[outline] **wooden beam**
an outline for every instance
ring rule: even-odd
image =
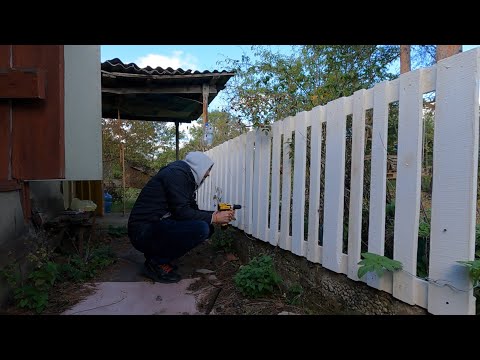
[[[135,106],[129,105],[131,106],[123,106],[121,109],[122,114],[122,118],[127,119],[131,115],[135,115],[139,120],[141,117],[146,118],[150,118],[153,120],[156,118],[168,118],[180,121],[184,119],[189,117],[193,112],[188,112],[176,111],[164,109],[157,109],[159,110],[152,109],[152,111],[144,114],[139,105],[138,110]],[[117,118],[117,111],[113,109],[109,110],[107,109],[103,111],[103,118],[110,118],[114,119]]]
[[[126,210],[126,201],[125,197],[126,189],[125,168],[125,147],[123,141],[120,145],[120,154],[122,170],[122,187],[123,191],[122,192],[123,212],[123,216],[125,216]]]
[[[21,184],[16,180],[0,180],[0,192],[1,192],[13,191],[21,189]]]
[[[179,122],[177,121],[175,121],[176,133],[176,160],[179,160]]]
[[[190,86],[170,86],[158,88],[108,88],[102,87],[102,93],[125,94],[201,94],[203,91],[202,86],[198,85],[192,85]],[[209,90],[209,94],[217,94],[217,91],[215,87],[211,87]]]
[[[144,78],[158,80],[186,79],[199,78],[225,77],[231,77],[236,74],[233,72],[212,73],[208,74],[189,74],[167,75],[157,75],[137,74],[110,72],[101,69],[102,77],[108,77],[112,78],[116,77],[133,78]]]
[[[202,86],[203,92],[202,90],[203,104],[203,110],[204,130],[204,134],[203,139],[204,137],[204,144],[203,144],[205,152],[205,150],[207,146],[206,127],[206,126],[208,122],[208,100],[209,88],[209,84],[203,84]]]
[[[203,116],[204,124],[208,123],[208,100],[209,88],[210,88],[208,84],[203,84],[202,88],[203,104]]]
[[[0,98],[7,99],[15,99],[19,98],[28,99],[45,99],[46,95],[46,78],[44,70],[36,69],[0,69]]]

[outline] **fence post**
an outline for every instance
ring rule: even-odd
[[[433,314],[475,314],[475,300],[467,268],[456,262],[462,260],[474,260],[477,190],[479,111],[479,63],[480,53],[478,48],[470,51],[450,57],[438,62],[437,69],[436,104],[433,165],[433,186],[429,268],[428,311]]]

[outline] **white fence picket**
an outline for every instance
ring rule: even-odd
[[[364,170],[365,140],[365,90],[360,90],[354,93],[353,98],[354,103],[353,107],[352,128],[352,153],[346,156],[351,156],[351,170],[350,193],[348,243],[348,277],[353,280],[357,281],[358,262],[361,260],[361,241],[363,202]]]
[[[271,125],[272,139],[272,176],[271,195],[270,216],[269,243],[275,246],[278,244],[279,234],[278,226],[279,222],[280,198],[280,166],[281,144],[281,135],[283,132],[283,122],[277,121]]]
[[[253,182],[253,186],[252,191],[254,195],[252,205],[252,235],[258,239],[259,239],[259,229],[260,215],[261,209],[259,209],[259,200],[260,184],[266,180],[260,177],[262,170],[262,163],[261,159],[262,155],[262,132],[259,130],[255,130],[255,144],[254,159]]]
[[[423,69],[401,75],[400,80],[400,87],[398,133],[398,144],[395,213],[394,232],[394,259],[403,263],[403,271],[396,271],[393,275],[393,296],[411,305],[415,305],[416,295],[416,289],[414,275],[416,275],[419,219],[421,188],[422,156],[422,127],[423,101],[421,89]]]
[[[229,202],[230,196],[230,187],[229,189],[230,181],[230,165],[231,167],[230,158],[230,154],[229,150],[230,146],[230,144],[228,141],[223,143],[224,147],[223,146],[222,159],[222,168],[224,169],[223,173],[222,184],[223,194],[222,202],[227,203]]]
[[[257,135],[259,153],[258,182],[258,192],[254,192],[256,195],[256,206],[258,209],[258,222],[256,230],[257,230],[255,237],[264,241],[268,241],[268,213],[270,178],[271,138],[271,133],[262,130],[258,130],[258,137]]]
[[[219,201],[218,196],[218,190],[220,187],[220,179],[222,175],[222,167],[221,158],[220,145],[215,148],[214,156],[213,158],[215,163],[214,168],[215,166],[215,170],[213,173],[212,185],[212,189],[213,197],[212,195],[213,205],[213,211],[217,210],[217,205]]]
[[[212,171],[209,177],[205,180],[203,185],[200,188],[200,189],[202,193],[202,204],[201,209],[206,210],[210,210],[210,204],[209,204],[211,192],[212,172],[214,171],[212,168]],[[213,162],[212,155],[212,151],[210,150],[205,153],[212,159]]]
[[[388,128],[389,102],[391,86],[388,82],[383,82],[374,86],[374,102],[372,139],[371,162],[371,176],[369,222],[368,245],[368,252],[380,255],[384,255],[385,241],[385,218],[386,196],[386,180],[387,148]],[[379,277],[373,272],[369,272],[366,276],[368,285],[387,292],[392,293],[392,286],[391,277],[385,276]]]
[[[290,144],[292,136],[293,124],[293,117],[289,117],[283,121],[283,132],[284,136],[282,145],[283,149],[282,170],[282,186],[281,209],[281,223],[279,245],[282,249],[291,250],[290,221],[291,189],[291,173],[292,169],[290,155]]]
[[[206,209],[205,206],[206,191],[207,191],[206,185],[207,185],[205,181],[204,184],[198,189],[197,190],[196,197],[197,205],[198,205],[200,209]],[[207,154],[205,155],[209,156],[208,151],[204,153]]]
[[[239,227],[242,231],[244,229],[245,219],[245,172],[246,174],[245,165],[246,144],[246,140],[247,134],[242,134],[239,138],[240,147],[239,150],[239,180],[240,184],[239,189],[239,202],[242,207],[242,209],[237,212],[236,216],[238,220]]]
[[[307,260],[320,264],[321,260],[319,241],[320,203],[321,179],[321,166],[322,132],[322,124],[325,120],[325,107],[321,106],[318,106],[310,111],[311,124],[310,169],[309,198],[309,213],[307,249]]]
[[[343,223],[344,196],[345,157],[346,109],[345,98],[340,98],[327,104],[327,115],[326,119],[327,123],[326,151],[325,174],[324,222],[323,231],[323,254],[322,263],[324,267],[333,271],[342,272]]]
[[[239,204],[239,179],[240,181],[239,174],[239,160],[240,148],[239,150],[240,140],[237,136],[236,138],[232,139],[233,148],[232,149],[232,173],[231,177],[232,185],[232,193],[231,204]],[[234,226],[238,227],[238,211],[235,211],[235,220],[230,223]]]
[[[249,234],[252,234],[252,220],[253,214],[252,210],[253,200],[253,171],[255,135],[255,132],[251,131],[247,133],[246,142],[245,174],[245,192],[244,197],[245,201],[244,222],[244,231]]]
[[[292,252],[297,255],[302,256],[304,255],[305,240],[304,242],[305,194],[306,156],[307,134],[307,124],[306,113],[305,111],[298,114],[294,117],[295,140],[294,151],[294,167],[293,190],[292,223]]]
[[[429,268],[428,309],[432,314],[475,314],[475,301],[467,268],[456,262],[474,259],[477,188],[479,112],[479,72],[480,52],[478,48],[468,52],[447,58],[437,63],[437,77],[433,167],[434,171],[431,218],[431,232]]]

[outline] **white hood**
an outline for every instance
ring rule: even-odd
[[[189,152],[186,156],[184,161],[189,165],[191,169],[195,179],[197,186],[200,186],[206,173],[215,163],[205,154],[202,152],[196,151],[194,152]]]

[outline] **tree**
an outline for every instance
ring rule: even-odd
[[[213,142],[210,148],[214,147],[224,142],[234,138],[246,132],[246,127],[236,118],[230,113],[222,111],[213,111],[209,113],[209,122],[212,126],[214,131]],[[193,123],[189,130],[189,141],[180,151],[181,157],[183,157],[190,151],[204,151],[203,136],[203,119],[199,118],[195,123]]]
[[[103,143],[104,177],[106,179],[121,177],[120,150],[120,145],[123,141],[125,145],[125,159],[130,162],[140,166],[149,167],[155,167],[157,159],[160,153],[175,149],[175,128],[168,123],[151,121],[147,121],[107,119],[102,119]],[[180,139],[184,136],[184,132],[180,132]]]
[[[454,55],[462,51],[462,45],[400,45],[401,52],[400,59],[400,66],[401,70],[400,73],[409,72],[412,68],[414,69],[433,65],[435,62],[447,57]],[[413,60],[413,67],[410,57],[411,53]]]
[[[411,69],[411,46],[409,45],[400,45],[400,73],[402,74],[410,71]]]
[[[462,50],[462,45],[438,45],[437,48],[436,57],[437,61],[439,61],[445,58],[456,54],[461,52]]]
[[[379,81],[394,78],[388,71],[389,65],[398,58],[399,50],[398,46],[371,45],[304,45],[292,47],[293,52],[290,56],[273,52],[268,46],[254,46],[253,50],[257,60],[253,61],[245,55],[240,61],[227,59],[225,66],[229,67],[237,73],[230,86],[226,89],[229,105],[226,110],[236,114],[241,121],[256,126],[266,125],[318,105],[323,105],[339,97],[352,95],[354,91],[372,86]]]

